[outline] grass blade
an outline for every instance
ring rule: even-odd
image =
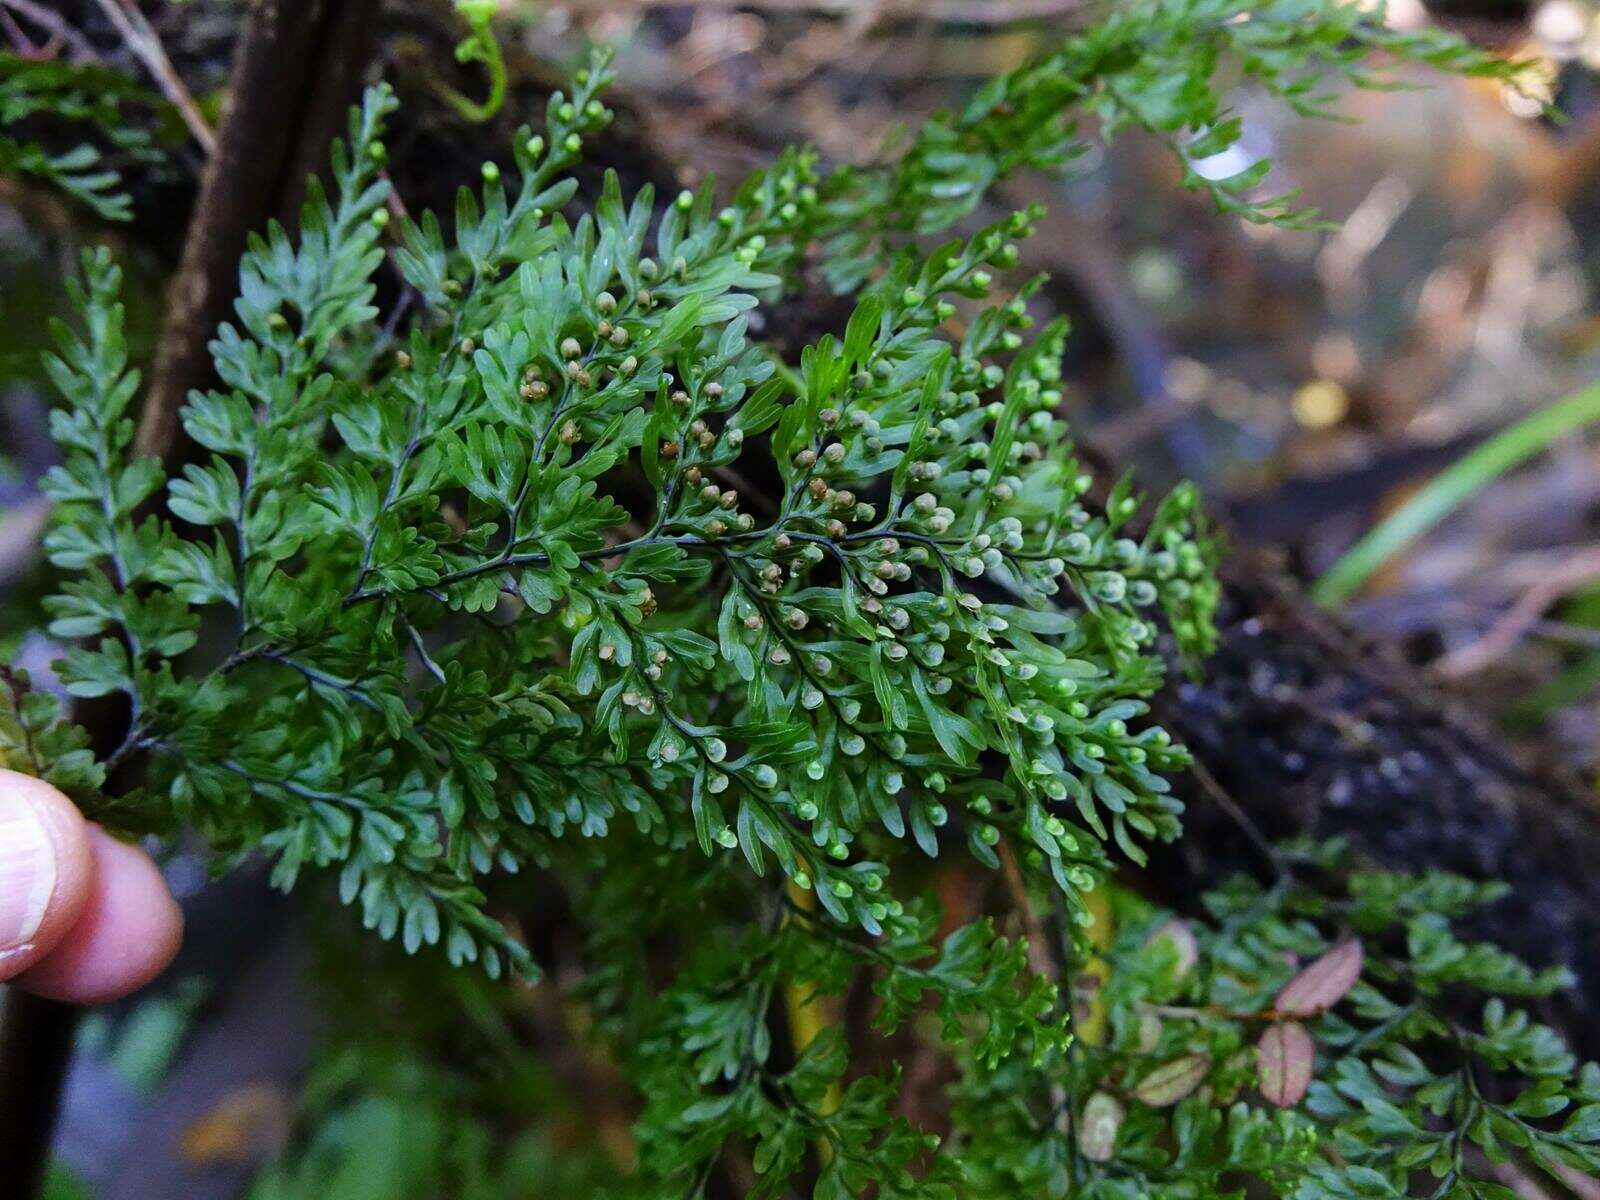
[[[1403,505],[1375,526],[1315,583],[1311,593],[1317,602],[1337,607],[1355,594],[1388,559],[1431,529],[1490,482],[1538,454],[1565,435],[1600,419],[1600,384],[1594,385],[1526,417],[1484,442],[1435,477]]]

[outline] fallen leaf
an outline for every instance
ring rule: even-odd
[[[1134,1088],[1132,1095],[1141,1102],[1152,1107],[1165,1107],[1176,1103],[1193,1092],[1207,1077],[1212,1061],[1208,1053],[1194,1053],[1177,1058],[1154,1069]]]
[[[283,1088],[269,1081],[241,1086],[227,1093],[208,1111],[183,1130],[179,1139],[179,1153],[185,1161],[195,1166],[244,1165],[264,1161],[283,1149],[291,1132],[294,1108],[293,1097]]]
[[[1310,1034],[1303,1025],[1293,1021],[1270,1026],[1262,1035],[1258,1043],[1257,1073],[1260,1090],[1267,1100],[1280,1107],[1293,1107],[1304,1097],[1311,1081],[1315,1058],[1315,1047]]]
[[[1280,1013],[1292,1016],[1315,1016],[1324,1013],[1344,997],[1360,978],[1363,962],[1363,948],[1359,939],[1349,939],[1326,952],[1297,973],[1277,995],[1273,1007]]]
[[[1098,1091],[1091,1095],[1085,1103],[1080,1117],[1078,1137],[1080,1151],[1086,1159],[1096,1162],[1108,1162],[1114,1153],[1116,1139],[1126,1114],[1125,1107],[1117,1098],[1106,1092]]]

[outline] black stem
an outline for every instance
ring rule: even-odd
[[[0,1174],[9,1195],[24,1199],[41,1194],[50,1157],[52,1133],[71,1056],[71,1049],[80,1011],[77,1007],[37,997],[13,988],[0,989],[0,1101]]]

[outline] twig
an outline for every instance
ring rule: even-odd
[[[75,56],[86,61],[97,61],[98,57],[87,39],[57,13],[32,0],[0,0],[0,6],[13,12],[50,33],[53,39],[58,39],[72,50]]]
[[[1059,981],[1065,992],[1070,1007],[1071,982],[1052,950],[1045,925],[1033,907],[1019,863],[1009,841],[1002,839],[996,847],[1007,892],[1023,924],[1028,944],[1028,960],[1031,971],[1044,978]],[[1072,1147],[1075,1156],[1077,1144],[1072,1135],[1072,1126],[1075,1116],[1075,1098],[1059,1078],[1052,1078],[1049,1085],[1050,1102],[1056,1130]]]
[[[226,116],[204,174],[180,261],[169,288],[165,321],[134,446],[138,455],[158,454],[179,443],[179,412],[191,389],[204,387],[213,375],[208,343],[220,323],[229,318],[247,236],[276,212],[297,138],[305,136],[304,106],[326,55],[338,52],[330,43],[326,7],[315,0],[259,0],[253,5],[235,57]]]
[[[39,60],[52,58],[62,43],[61,39],[53,36],[45,46],[36,46],[17,23],[8,10],[0,7],[0,23],[17,54],[24,59]]]
[[[1600,549],[1589,549],[1556,566],[1550,573],[1526,589],[1506,613],[1479,639],[1437,659],[1430,670],[1443,678],[1460,678],[1480,671],[1513,649],[1517,643],[1537,628],[1544,613],[1571,590],[1600,576]]]
[[[212,128],[201,113],[192,95],[175,70],[157,34],[132,0],[98,0],[99,6],[118,31],[130,50],[146,67],[167,99],[176,107],[197,143],[212,157],[216,151],[216,138]]]
[[[1269,864],[1278,880],[1285,878],[1288,873],[1283,857],[1241,807],[1202,762],[1195,758],[1189,765],[1189,771],[1202,790],[1234,823]]]
[[[568,0],[559,7],[580,15],[612,14],[630,8],[640,12],[666,7],[762,11],[772,13],[813,14],[857,18],[863,7],[870,7],[873,20],[896,19],[992,26],[1077,14],[1086,7],[1084,0],[880,0],[869,6],[862,0]]]
[[[1060,969],[1051,950],[1047,932],[1029,897],[1019,864],[1009,842],[1002,840],[996,847],[1008,895],[1023,924],[1028,943],[1028,962],[1035,974],[1052,979],[1060,977]]]

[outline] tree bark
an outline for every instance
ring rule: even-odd
[[[204,386],[213,378],[209,343],[218,325],[229,318],[238,283],[238,265],[249,235],[285,209],[285,196],[297,197],[304,180],[291,177],[320,160],[344,103],[330,104],[337,89],[354,87],[364,61],[376,3],[366,0],[257,0],[243,29],[231,79],[228,108],[218,135],[217,152],[207,164],[177,269],[167,295],[167,313],[135,442],[138,454],[167,458],[179,441],[179,411],[190,391]],[[314,147],[305,144],[308,135],[319,139]]]

